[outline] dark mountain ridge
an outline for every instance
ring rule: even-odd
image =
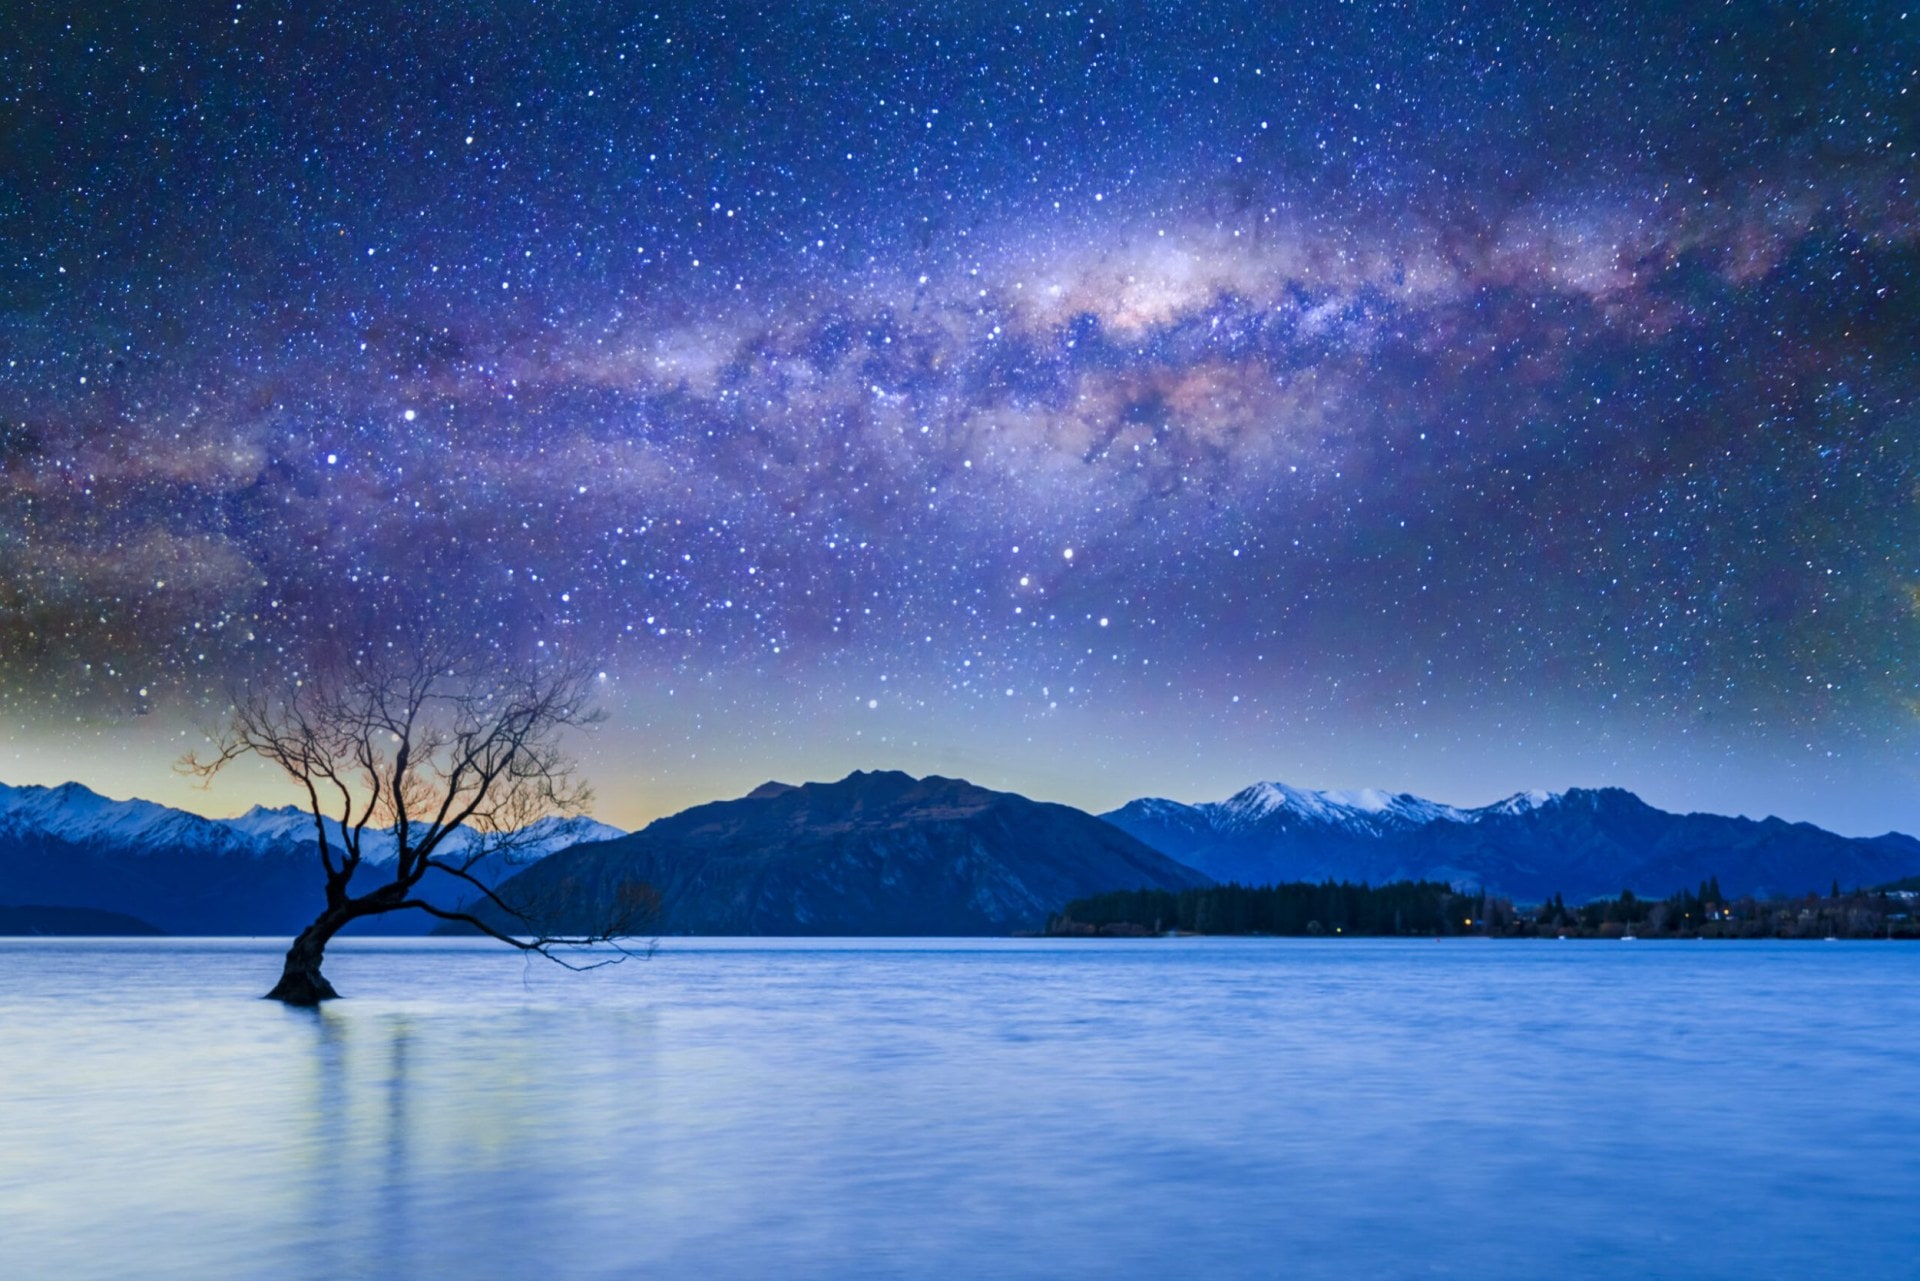
[[[835,783],[766,784],[739,799],[704,804],[662,819],[625,838],[573,847],[518,874],[500,890],[515,903],[539,904],[543,923],[557,931],[586,931],[624,886],[643,881],[660,895],[659,934],[974,935],[1041,929],[1050,914],[1075,897],[1117,887],[1177,889],[1206,884],[1208,879],[1082,811],[937,776],[918,779],[898,771],[856,772]]]

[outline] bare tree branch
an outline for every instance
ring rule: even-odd
[[[209,785],[233,761],[252,755],[275,766],[297,784],[307,799],[328,905],[290,950],[280,986],[270,995],[302,1003],[334,995],[319,969],[326,942],[348,921],[398,910],[421,910],[568,965],[550,949],[613,944],[629,936],[653,901],[648,890],[620,894],[603,926],[575,935],[544,935],[527,906],[510,903],[480,871],[489,858],[503,864],[530,840],[529,826],[543,817],[581,813],[591,796],[560,743],[564,733],[597,723],[591,668],[553,658],[507,660],[472,643],[451,642],[418,625],[407,630],[407,646],[368,643],[310,664],[287,677],[236,690],[210,755],[187,754],[180,767]],[[439,871],[472,892],[464,902],[434,902],[415,891],[429,871]],[[529,927],[525,935],[512,934],[464,909],[469,902],[484,904]],[[356,874],[378,870],[382,877],[360,894],[349,891]],[[374,853],[389,839],[394,843],[390,863]]]
[[[610,938],[590,935],[523,938],[501,931],[481,918],[457,909],[444,909],[421,900],[408,900],[398,906],[421,910],[438,918],[467,925],[485,935],[522,951],[538,954],[569,969],[583,971],[620,963],[637,955],[651,955],[655,949],[651,942],[643,952],[624,946],[619,937]],[[583,965],[571,963],[553,950],[559,948],[586,948],[600,946],[610,947],[616,954]]]

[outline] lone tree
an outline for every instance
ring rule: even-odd
[[[310,669],[237,692],[210,756],[189,753],[182,769],[207,781],[244,756],[255,756],[276,766],[304,791],[324,880],[325,906],[289,947],[280,979],[267,997],[310,1006],[339,995],[320,970],[328,941],[355,919],[411,909],[472,928],[511,946],[579,970],[625,958],[625,950],[582,963],[560,953],[625,937],[649,915],[653,897],[645,886],[625,887],[603,923],[586,934],[552,935],[541,930],[539,903],[512,900],[482,875],[485,861],[508,862],[534,840],[528,826],[544,816],[579,814],[591,797],[559,743],[564,732],[602,718],[590,705],[591,671],[583,666],[531,661],[502,663],[490,651],[420,639],[409,645],[383,643],[317,662]],[[481,901],[496,909],[505,929],[464,909]],[[435,886],[459,892],[429,901]]]

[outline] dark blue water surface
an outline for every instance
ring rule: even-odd
[[[478,942],[365,940],[339,945],[328,972],[348,998],[315,1014],[253,999],[275,977],[280,944],[248,941],[9,941],[0,945],[0,1274],[25,1278],[258,1278],[1471,1277],[1916,1277],[1920,1266],[1920,947],[1887,944],[1184,940],[1110,942],[667,940],[654,957],[579,975]]]

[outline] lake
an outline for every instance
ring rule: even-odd
[[[1900,944],[1337,940],[669,940],[650,958],[580,975],[473,940],[355,940],[336,945],[327,971],[347,999],[310,1012],[253,999],[276,978],[281,943],[238,940],[8,940],[0,944],[0,1273],[19,1278],[614,1278],[1287,1277],[1912,1277],[1920,1273],[1920,948]]]

